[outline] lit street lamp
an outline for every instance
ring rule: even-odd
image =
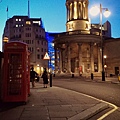
[[[111,14],[109,10],[107,9],[109,8],[102,8],[102,6],[100,3],[100,7],[96,7],[96,6],[91,8],[90,11],[91,15],[96,16],[99,12],[100,16],[100,25],[101,35],[100,33],[101,39],[101,44],[102,56],[101,54],[102,58],[102,81],[105,81],[105,77],[104,64],[104,60],[103,56],[104,50],[103,38],[102,31],[102,15],[105,15],[103,16],[107,17]],[[105,10],[104,14],[103,11],[103,10]]]

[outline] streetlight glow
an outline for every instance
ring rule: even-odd
[[[109,17],[111,13],[107,8],[104,13],[103,13],[105,17]]]
[[[107,9],[109,8],[99,8],[98,6],[94,6],[90,9],[90,13],[92,16],[96,16],[96,15],[100,14],[100,9],[105,10],[103,14],[106,18],[110,16],[111,12]]]
[[[99,14],[100,12],[99,7],[95,6],[93,6],[90,10],[90,14],[93,16],[95,16]]]
[[[106,57],[108,56],[104,55],[104,59],[108,58]]]

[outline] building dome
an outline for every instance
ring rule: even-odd
[[[89,30],[90,26],[88,18],[88,0],[66,0],[67,17],[66,30],[67,31],[73,31],[78,30],[82,31],[87,34],[89,34]]]

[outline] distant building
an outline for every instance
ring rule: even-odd
[[[50,57],[49,64],[48,62],[49,69],[53,72],[55,69],[55,55],[54,46],[54,42],[53,44],[54,37],[56,33],[52,33],[46,32],[46,38],[48,41],[48,53]]]
[[[27,16],[13,16],[13,17],[7,20],[5,26],[3,36],[3,47],[6,42],[13,41],[19,41],[27,43],[29,48],[30,54],[30,63],[32,67],[33,65],[35,69],[40,75],[42,72],[44,67],[48,68],[48,60],[43,60],[45,53],[48,52],[48,43],[46,38],[45,29],[44,30],[41,18],[30,18]]]

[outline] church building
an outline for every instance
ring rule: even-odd
[[[92,73],[97,76],[99,75],[100,76],[102,72],[103,66],[104,63],[104,69],[106,73],[106,75],[117,74],[119,73],[119,70],[120,64],[118,64],[118,60],[120,60],[120,56],[118,52],[119,51],[120,53],[120,49],[118,46],[120,45],[120,39],[115,39],[111,37],[111,26],[109,22],[108,20],[107,22],[103,24],[101,29],[99,25],[99,24],[91,24],[88,15],[88,9],[89,1],[87,0],[66,0],[67,17],[66,26],[66,32],[60,33],[56,35],[54,39],[55,55],[55,72],[58,73],[73,73],[77,75],[89,75]],[[102,58],[104,55],[108,56],[106,57],[103,62]],[[101,42],[101,30],[102,28],[102,40]],[[102,55],[102,48],[104,48],[104,52]],[[115,48],[112,52],[110,52],[113,47]],[[103,40],[103,43],[101,47],[101,44]],[[116,49],[116,45],[118,45],[117,48]]]

